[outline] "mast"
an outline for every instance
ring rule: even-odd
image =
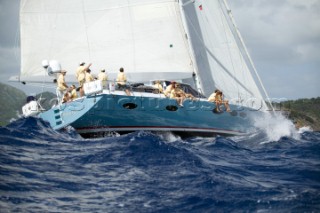
[[[183,7],[188,5],[189,4],[194,3],[194,0],[189,0],[188,2],[184,3],[181,2],[183,1],[179,1],[180,8],[183,26],[184,26],[186,38],[188,42],[189,50],[190,56],[191,54],[192,63],[194,70],[193,76],[195,83],[196,89],[202,93],[203,93],[202,89],[201,88],[201,79],[197,76],[199,76],[199,72],[197,64],[195,61],[196,60],[194,54],[192,47],[192,45],[189,38],[189,28],[187,24],[187,20],[185,14],[184,8]]]

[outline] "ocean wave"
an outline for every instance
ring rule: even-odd
[[[146,131],[136,132],[115,137],[84,139],[71,128],[61,131],[55,131],[43,120],[35,118],[22,118],[5,127],[0,127],[0,205],[4,211],[13,212],[198,212],[231,212],[240,210],[245,212],[270,211],[283,212],[320,211],[320,185],[319,181],[320,169],[320,133],[305,131],[297,138],[284,135],[277,140],[268,141],[268,135],[262,131],[247,136],[202,138],[198,137],[183,139],[170,133],[155,133]]]

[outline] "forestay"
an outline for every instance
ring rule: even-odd
[[[114,79],[120,67],[124,67],[128,77],[131,81],[147,81],[155,79],[176,79],[191,78],[193,70],[189,50],[184,30],[182,25],[179,5],[178,1],[171,0],[68,0],[21,0],[20,20],[21,24],[21,70],[20,81],[39,82],[50,81],[41,65],[43,59],[60,61],[62,68],[68,71],[66,81],[75,81],[74,73],[80,61],[92,62],[93,74],[104,67],[109,73],[110,79]]]

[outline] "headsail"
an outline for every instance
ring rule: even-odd
[[[195,60],[198,68],[198,75],[200,80],[201,88],[206,95],[212,93],[215,88],[221,89],[228,99],[247,101],[249,99],[255,99],[264,104],[263,98],[251,73],[245,56],[239,47],[236,36],[234,36],[228,15],[228,12],[224,6],[223,1],[219,0],[199,0],[195,1],[189,0],[182,0],[182,8],[184,13],[186,26],[187,26],[189,38],[191,42]]]
[[[113,79],[120,67],[124,67],[129,78],[133,81],[147,81],[151,79],[175,79],[188,78],[192,76],[193,69],[185,35],[181,21],[179,3],[175,0],[118,0],[114,1],[102,0],[21,0],[20,20],[21,24],[21,81],[36,81],[43,82],[46,76],[41,64],[42,59],[54,59],[60,61],[63,69],[68,71],[66,78],[67,81],[75,80],[74,73],[80,61],[92,62],[94,71],[105,67]]]

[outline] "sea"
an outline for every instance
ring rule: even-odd
[[[260,131],[244,136],[227,137],[219,136],[209,138],[195,137],[183,139],[171,133],[134,132],[124,135],[111,134],[107,137],[87,139],[83,138],[71,127],[57,132],[41,119],[30,117],[17,119],[6,126],[0,128],[0,212],[128,212],[132,213],[141,212],[181,212],[185,213],[196,212],[320,212],[320,133],[313,131],[308,127],[295,129],[291,121],[283,118],[275,119],[265,119],[257,121]]]

